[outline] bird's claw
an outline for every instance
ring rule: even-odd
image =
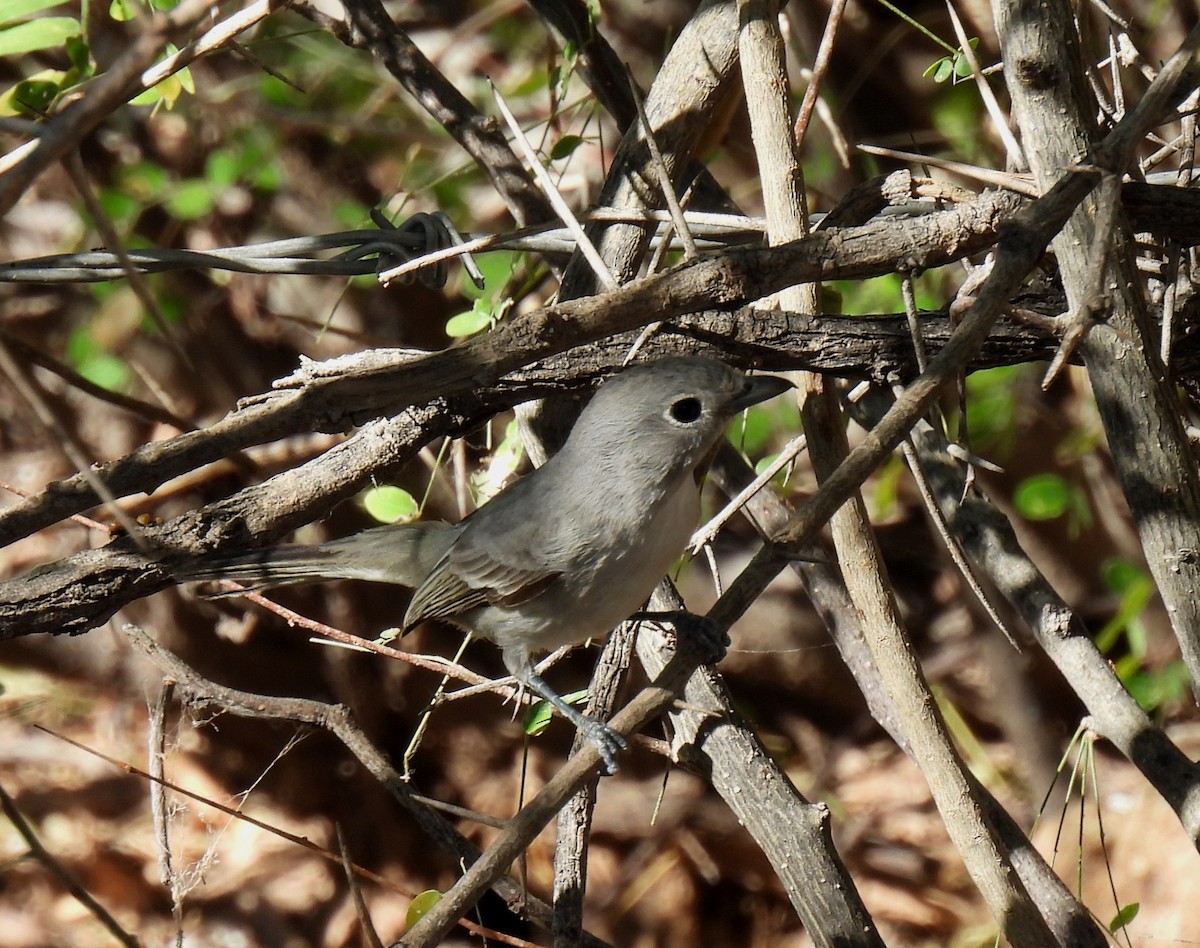
[[[600,756],[604,766],[605,775],[613,776],[620,769],[615,758],[618,753],[628,750],[628,743],[624,736],[604,723],[592,718],[584,718],[580,729],[586,738],[593,744]]]

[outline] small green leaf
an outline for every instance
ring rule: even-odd
[[[140,161],[117,170],[121,189],[138,199],[147,202],[157,202],[169,185],[169,174],[161,165],[147,161]]]
[[[492,313],[485,300],[477,299],[472,309],[455,315],[448,319],[445,328],[446,334],[452,338],[462,338],[473,335],[486,329],[492,324]]]
[[[385,485],[369,489],[362,496],[363,507],[373,518],[382,523],[393,523],[413,520],[419,513],[419,504],[410,493],[398,487]]]
[[[539,701],[530,706],[525,713],[522,724],[525,734],[529,736],[538,736],[548,727],[553,715],[553,707],[546,701]]]
[[[539,701],[530,706],[525,713],[523,720],[523,729],[528,736],[536,736],[545,730],[553,716],[553,708],[548,701]],[[581,705],[587,702],[588,694],[586,689],[573,692],[562,696],[564,702],[570,705]]]
[[[69,37],[78,35],[83,31],[79,20],[71,17],[43,17],[23,23],[19,23],[0,31],[0,57],[15,55],[62,46]]]
[[[61,87],[58,82],[46,79],[30,79],[18,83],[0,102],[0,114],[17,114],[35,116],[43,114],[58,94]]]
[[[485,502],[498,494],[512,479],[524,455],[524,448],[517,421],[513,420],[507,424],[503,438],[493,451],[489,460],[471,480],[479,503]]]
[[[118,22],[125,22],[133,19],[135,15],[135,10],[132,0],[112,0],[109,9],[109,14],[112,19]]]
[[[101,351],[92,338],[91,333],[85,328],[78,328],[68,337],[65,351],[68,363],[77,370],[83,361],[96,352]]]
[[[437,890],[432,889],[421,892],[410,901],[406,914],[406,928],[410,928],[418,922],[440,901],[442,894]]]
[[[84,378],[109,391],[121,392],[126,389],[131,379],[131,372],[127,363],[118,357],[106,352],[95,352],[84,359],[77,365],[77,370]]]
[[[169,109],[172,107],[184,90],[180,77],[183,71],[167,77],[152,87],[143,91],[128,101],[133,105],[156,105],[160,102]]]
[[[141,92],[129,100],[129,104],[138,106],[151,105],[155,105],[163,99],[161,90],[165,82],[172,82],[170,76],[164,82]]]
[[[1148,582],[1148,576],[1144,570],[1127,559],[1120,557],[1115,557],[1107,560],[1102,564],[1100,574],[1102,582],[1111,591],[1118,594],[1125,594],[1136,588],[1140,588]]]
[[[1134,902],[1121,908],[1109,923],[1108,928],[1110,932],[1114,934],[1120,929],[1125,927],[1136,918],[1140,909],[1140,903]]]
[[[1018,485],[1014,493],[1014,501],[1019,511],[1026,519],[1040,521],[1055,519],[1066,511],[1070,498],[1070,489],[1065,479],[1056,474],[1048,473],[1028,477]]]
[[[751,407],[731,422],[728,431],[729,438],[736,447],[749,456],[755,456],[763,450],[770,440],[775,429],[774,417],[768,408]]]
[[[174,75],[183,91],[194,94],[196,89],[194,79],[189,67],[185,66],[177,71]],[[177,50],[174,46],[169,46],[169,54],[173,55]]]
[[[215,187],[228,187],[234,185],[237,181],[241,170],[235,155],[229,149],[219,149],[210,153],[205,162],[205,179]]]
[[[165,203],[168,210],[176,217],[182,220],[195,220],[204,216],[212,210],[214,203],[213,193],[207,182],[200,179],[183,181]]]
[[[559,160],[567,157],[573,153],[585,140],[581,136],[575,135],[565,135],[553,145],[550,155],[551,160]]]
[[[132,218],[136,215],[140,207],[140,203],[136,198],[125,192],[112,188],[104,188],[99,195],[100,203],[106,214],[115,220],[124,220]]]
[[[341,199],[333,202],[329,209],[332,216],[339,227],[347,230],[364,228],[369,218],[369,211],[363,203],[352,199]]]
[[[86,40],[81,36],[70,36],[65,43],[65,48],[73,68],[82,76],[89,76],[92,72],[92,66],[90,56],[90,49]]]
[[[756,476],[761,475],[775,461],[778,456],[777,454],[770,454],[763,457],[755,463],[754,468]]]
[[[1190,678],[1187,668],[1181,660],[1177,660],[1159,669],[1145,670],[1134,667],[1126,670],[1118,663],[1118,675],[1130,694],[1145,712],[1152,713],[1169,704],[1179,704],[1187,700],[1190,687]]]
[[[510,251],[497,251],[478,255],[476,261],[484,278],[484,290],[479,290],[464,272],[460,284],[460,290],[468,299],[477,300],[487,295],[494,297],[508,282],[518,267],[521,257],[518,253]]]
[[[255,170],[249,183],[256,189],[266,192],[273,192],[279,190],[284,185],[284,176],[278,164],[269,159]]]

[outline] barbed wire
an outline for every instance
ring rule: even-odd
[[[459,257],[476,287],[483,288],[483,277],[472,254],[495,250],[531,251],[550,256],[574,253],[577,244],[567,228],[557,224],[536,225],[504,234],[461,234],[443,212],[417,214],[394,226],[377,210],[370,213],[378,229],[361,229],[281,239],[204,251],[170,248],[128,250],[127,259],[133,270],[145,274],[194,269],[210,269],[266,275],[295,275],[352,276],[377,274],[385,285],[397,279],[406,284],[416,280],[436,288],[446,285],[449,262]],[[105,282],[126,278],[128,271],[117,254],[103,249],[0,262],[0,283],[60,284]],[[700,252],[762,242],[765,231],[765,219],[740,215],[689,211],[683,217]],[[581,222],[632,223],[655,228],[650,243],[656,250],[666,241],[669,250],[681,249],[668,212],[601,208],[578,215]],[[913,216],[938,210],[934,201],[917,200],[886,208],[878,216]]]
[[[246,273],[351,276],[402,270],[391,277],[408,283],[414,278],[433,286],[445,285],[448,261],[459,256],[476,285],[482,287],[482,276],[471,254],[487,250],[533,251],[545,254],[570,254],[576,246],[565,227],[557,225],[530,227],[507,234],[462,235],[443,213],[417,214],[396,227],[374,210],[371,215],[378,229],[362,229],[268,241],[205,251],[169,248],[128,250],[127,258],[134,270],[146,274],[189,269],[214,269]],[[0,263],[0,282],[49,284],[105,282],[124,278],[128,273],[116,253],[101,249]],[[762,219],[730,215],[690,213],[686,219],[696,238],[708,248],[761,240],[764,226]],[[667,215],[656,212],[633,212],[601,209],[580,216],[581,220],[647,224],[656,227],[655,244],[673,240]]]

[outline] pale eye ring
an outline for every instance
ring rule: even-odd
[[[702,405],[700,399],[694,396],[685,396],[674,401],[670,406],[668,411],[671,419],[677,423],[684,424],[692,424],[700,418],[702,413]]]

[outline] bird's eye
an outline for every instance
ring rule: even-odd
[[[671,418],[678,423],[687,424],[694,423],[701,415],[703,409],[699,398],[689,396],[678,399],[670,405],[669,412]]]

